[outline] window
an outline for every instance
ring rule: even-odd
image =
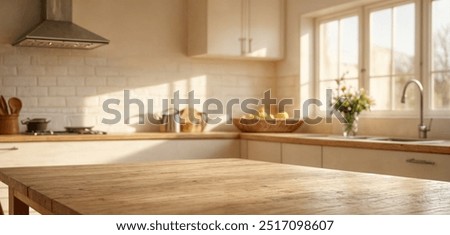
[[[319,22],[319,59],[320,63],[319,68],[319,80],[320,100],[326,100],[326,90],[335,87],[335,80],[341,77],[345,74],[347,80],[347,84],[357,88],[358,87],[359,69],[359,48],[358,44],[359,38],[359,17],[355,15],[351,15],[325,20]]]
[[[417,92],[411,92],[407,96],[409,100],[405,104],[401,104],[400,99],[404,84],[410,79],[415,78],[415,60],[416,56],[415,49],[415,7],[414,3],[409,3],[391,7],[391,6],[378,9],[369,10],[369,52],[368,77],[369,93],[376,101],[376,106],[373,107],[374,110],[397,110],[410,109],[413,104],[418,103],[411,100],[418,98]]]
[[[421,80],[425,87],[425,100],[427,104],[428,112],[450,111],[450,0],[412,0],[408,1],[386,1],[354,10],[354,14],[342,13],[330,18],[316,18],[316,37],[318,38],[316,48],[316,93],[323,102],[326,98],[326,90],[336,88],[335,79],[345,76],[348,86],[365,88],[375,100],[376,104],[372,109],[379,112],[388,111],[392,114],[399,113],[403,114],[405,111],[417,109],[420,96],[416,89],[408,89],[406,104],[400,103],[401,94],[405,83],[410,79],[416,79]]]
[[[432,60],[430,72],[428,76],[431,78],[431,107],[435,110],[450,110],[450,14],[449,16],[450,8],[450,0],[432,0],[431,15],[431,58]]]

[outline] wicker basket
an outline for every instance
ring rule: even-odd
[[[203,132],[204,129],[206,125],[206,122],[202,122],[201,124],[196,124],[188,122],[189,123],[182,123],[180,124],[180,128],[181,132]]]
[[[289,133],[294,131],[300,127],[304,122],[303,120],[289,119],[256,119],[234,118],[233,123],[237,128],[243,132],[251,132],[274,133]]]
[[[180,113],[180,120],[181,118],[180,128],[181,132],[203,132],[207,124],[207,118],[206,114],[199,112],[194,109],[183,109]],[[190,113],[194,119],[195,120],[190,120]]]

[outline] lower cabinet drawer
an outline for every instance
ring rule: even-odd
[[[248,141],[247,145],[248,153],[248,159],[253,160],[264,161],[268,162],[281,163],[281,143],[272,142],[256,141]]]
[[[320,146],[309,145],[293,144],[288,144],[282,143],[282,163],[297,165],[307,166],[314,167],[322,167],[322,147]]]
[[[450,181],[450,155],[407,152],[363,149],[335,147],[323,147],[323,167],[326,168],[352,171],[385,174],[426,179]]]

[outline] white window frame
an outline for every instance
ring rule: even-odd
[[[415,3],[415,38],[415,54],[416,58],[414,63],[416,67],[414,75],[417,80],[421,81],[424,86],[424,112],[425,118],[433,117],[442,118],[450,118],[450,110],[432,110],[432,95],[430,71],[432,61],[431,54],[432,49],[431,40],[431,8],[432,0],[389,0],[371,4],[352,8],[323,16],[316,17],[314,20],[314,38],[319,39],[320,32],[319,28],[320,24],[348,16],[357,15],[359,19],[359,36],[360,40],[359,49],[359,59],[360,75],[358,81],[360,87],[370,91],[369,75],[370,67],[370,46],[369,42],[370,28],[370,11],[402,5],[406,3]],[[419,111],[419,103],[412,111],[396,110],[374,110],[370,112],[363,112],[362,115],[368,117],[380,117],[384,118],[388,117],[403,118],[416,118]],[[320,77],[319,43],[314,43],[314,52],[315,56],[314,69],[314,97],[320,98]],[[416,89],[418,88],[412,87],[408,89]],[[322,110],[320,113],[325,114]]]
[[[423,84],[426,87],[424,92],[426,104],[425,114],[429,116],[444,118],[450,118],[450,110],[432,110],[432,95],[433,91],[431,89],[431,75],[432,61],[433,61],[431,53],[432,51],[432,31],[431,33],[432,25],[431,10],[432,0],[421,0],[422,6],[421,4],[422,13],[421,11],[423,21],[422,22],[422,32],[421,38],[422,42],[422,51],[424,60],[422,64],[423,69],[421,75],[424,79]]]
[[[423,82],[427,79],[422,79],[421,72],[422,71],[421,64],[422,57],[421,52],[421,45],[420,32],[421,34],[420,23],[421,6],[420,4],[421,0],[398,0],[396,1],[385,1],[378,3],[364,6],[364,28],[367,29],[363,31],[364,37],[364,41],[362,42],[364,49],[363,54],[365,63],[363,70],[365,71],[362,75],[364,89],[370,92],[370,81],[369,77],[370,69],[370,12],[383,9],[399,6],[410,3],[415,3],[415,51],[415,62],[414,60],[415,67],[414,78],[420,81],[424,84],[424,104],[428,104],[426,91],[428,87]],[[414,108],[414,110],[373,110],[369,113],[365,112],[367,116],[378,117],[409,117],[417,115],[419,108]],[[416,107],[420,107],[418,103]],[[431,107],[426,105],[425,105],[425,107]],[[400,97],[398,97],[399,101]],[[376,106],[376,99],[375,104]]]
[[[316,39],[320,39],[320,24],[344,18],[353,16],[357,16],[359,20],[359,36],[358,34],[359,41],[363,41],[362,26],[363,28],[362,19],[363,15],[362,14],[362,8],[356,8],[351,10],[343,11],[333,14],[330,14],[326,16],[316,18],[314,24],[315,31],[314,33]],[[314,92],[316,98],[320,98],[320,61],[319,57],[320,53],[320,47],[319,43],[315,43],[314,46],[315,56],[316,60],[314,68],[315,79],[314,80]],[[363,46],[360,42],[358,50],[358,64],[359,76],[358,81],[359,87],[363,87],[361,85],[363,81],[361,74],[362,74],[363,56]],[[320,111],[324,114],[324,109]],[[318,42],[320,40],[315,40]]]

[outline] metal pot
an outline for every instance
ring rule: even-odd
[[[21,122],[23,125],[27,125],[27,132],[33,132],[46,131],[47,129],[47,124],[51,121],[44,118],[36,118],[32,119],[28,118],[26,119],[21,121]]]

